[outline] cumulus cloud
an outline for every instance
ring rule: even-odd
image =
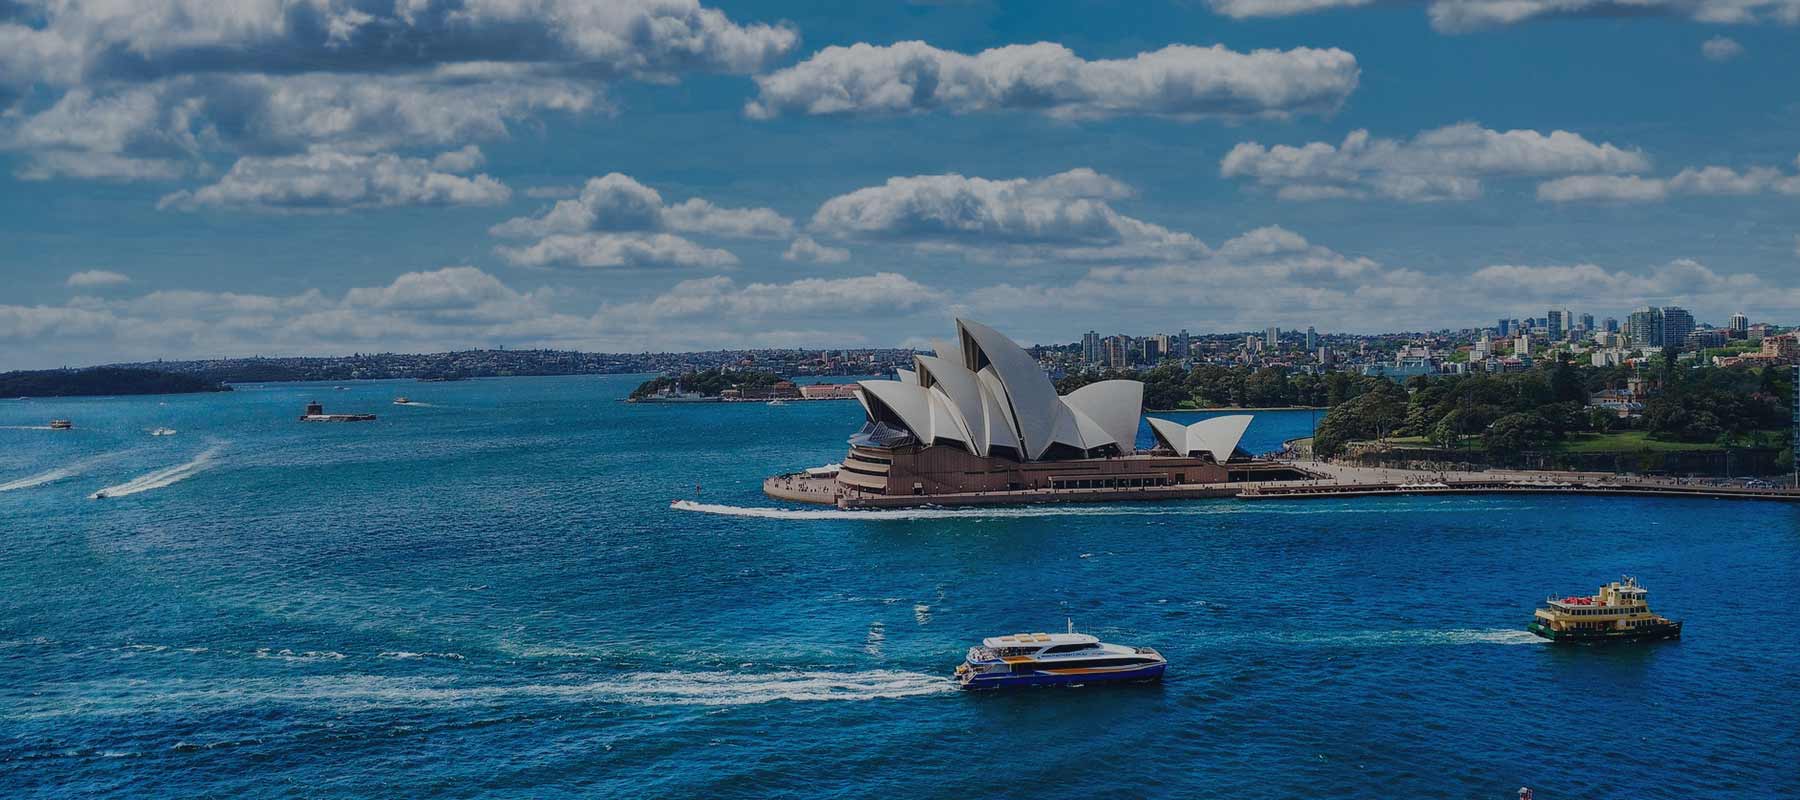
[[[70,288],[83,289],[112,287],[130,282],[130,277],[122,273],[113,271],[96,269],[80,271],[70,274],[64,284]]]
[[[166,178],[199,171],[205,154],[288,155],[320,144],[367,153],[416,146],[450,147],[506,135],[510,126],[548,112],[580,113],[607,108],[601,81],[629,79],[667,81],[691,71],[750,73],[793,49],[798,33],[783,25],[743,24],[693,0],[623,0],[601,3],[578,0],[247,0],[223,4],[206,0],[151,0],[134,4],[94,0],[12,0],[12,21],[0,21],[0,104],[23,97],[53,98],[47,107],[35,101],[0,120],[0,148],[24,153],[21,176],[138,179]]]
[[[1131,197],[1132,189],[1121,182],[1085,167],[1042,178],[990,179],[952,174],[889,178],[883,185],[864,188],[826,200],[817,210],[809,226],[814,233],[845,240],[879,240],[906,243],[923,250],[955,252],[974,257],[1022,261],[1060,259],[1139,259],[1172,257],[1204,250],[1204,245],[1190,235],[1126,216],[1113,209],[1110,202]]]
[[[430,351],[500,344],[616,352],[756,346],[842,346],[849,343],[891,344],[865,326],[893,320],[906,331],[940,327],[947,299],[944,292],[893,272],[839,278],[740,283],[723,275],[689,280],[644,298],[616,301],[572,311],[558,305],[581,305],[546,287],[526,292],[474,267],[460,266],[401,274],[386,284],[348,289],[340,295],[313,289],[285,296],[171,289],[125,298],[79,297],[59,306],[0,305],[0,359],[27,367],[137,359],[239,356],[250,354],[319,355],[361,351]],[[930,315],[930,322],[901,321]]]
[[[0,305],[0,355],[15,363],[47,365],[142,358],[244,355],[255,353],[334,354],[356,350],[429,350],[521,341],[552,342],[562,329],[580,330],[592,321],[555,310],[551,290],[519,291],[480,270],[465,266],[406,273],[383,286],[353,288],[338,296],[314,289],[287,296],[169,289],[128,297],[78,297],[61,306]]]
[[[666,204],[659,192],[620,172],[590,179],[575,198],[560,201],[535,215],[511,219],[490,228],[492,235],[507,237],[533,237],[594,231],[669,231],[743,238],[784,238],[793,234],[793,222],[769,208],[723,208],[697,197],[672,205]]]
[[[702,198],[692,198],[673,205],[666,203],[659,192],[624,174],[612,173],[589,180],[575,197],[559,201],[534,215],[514,218],[490,227],[490,233],[497,237],[538,239],[528,246],[498,246],[495,251],[514,265],[538,266],[559,265],[593,267],[731,267],[738,259],[728,251],[702,246],[680,234],[741,238],[785,238],[793,235],[794,222],[768,208],[724,208]]]
[[[1770,193],[1800,196],[1800,175],[1790,175],[1771,167],[1753,167],[1742,171],[1722,166],[1683,169],[1671,178],[1579,175],[1544,182],[1538,186],[1537,195],[1540,200],[1559,203],[1588,202],[1607,202],[1624,203],[1661,201],[1674,196],[1738,196]]]
[[[1699,22],[1723,24],[1746,24],[1766,22],[1793,24],[1800,21],[1800,3],[1795,0],[1430,0],[1426,4],[1431,23],[1439,32],[1456,33],[1513,25],[1543,18],[1585,16],[1638,16],[1651,15],[1685,17]],[[1331,10],[1373,6],[1375,0],[1208,0],[1214,12],[1237,19],[1287,16]]]
[[[512,196],[507,186],[487,175],[463,176],[452,172],[473,168],[481,162],[481,152],[472,146],[430,160],[383,154],[369,156],[318,149],[300,156],[242,157],[217,183],[195,190],[182,190],[162,197],[157,207],[192,211],[203,207],[267,211],[324,211],[366,207],[492,205],[505,202]]]
[[[389,76],[303,75],[199,75],[175,77],[146,84],[71,89],[43,110],[0,123],[0,146],[26,156],[18,175],[32,180],[59,177],[135,179],[163,179],[204,170],[208,153],[290,154],[321,146],[355,153],[460,143],[506,137],[512,125],[547,112],[583,113],[601,103],[595,88],[577,81],[493,72],[470,76],[460,69],[444,68],[427,73]]]
[[[1710,61],[1721,62],[1731,60],[1743,54],[1744,50],[1743,46],[1735,40],[1724,36],[1714,36],[1703,43],[1701,48],[1703,56]]]
[[[809,261],[817,263],[841,263],[850,259],[850,252],[846,249],[822,245],[810,236],[802,235],[794,239],[783,254],[784,261]]]
[[[666,233],[588,233],[548,235],[529,246],[498,246],[495,252],[514,266],[568,266],[592,268],[690,268],[699,267],[730,268],[738,263],[736,256],[726,250],[706,247],[684,238]]]
[[[1352,131],[1339,145],[1316,141],[1299,147],[1244,142],[1235,146],[1220,162],[1222,177],[1253,179],[1258,185],[1275,189],[1280,198],[1292,200],[1380,197],[1411,202],[1467,199],[1481,195],[1483,178],[1578,173],[1625,173],[1646,170],[1651,162],[1640,151],[1590,141],[1578,134],[1558,130],[1545,134],[1530,130],[1495,131],[1467,122],[1421,132],[1409,140],[1375,138],[1365,130]]]
[[[1001,47],[970,55],[940,49],[916,40],[882,46],[864,44],[828,47],[797,65],[756,77],[760,94],[744,108],[751,118],[766,119],[788,113],[821,115],[924,112],[942,110],[957,113],[1003,110],[1035,111],[1059,117],[1134,115],[1243,118],[1334,112],[1357,86],[1360,71],[1354,55],[1339,49],[1256,50],[1245,54],[1224,48],[1174,45],[1127,59],[1086,61],[1062,45],[1048,42]]]

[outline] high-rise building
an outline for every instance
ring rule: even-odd
[[[1082,344],[1082,360],[1088,364],[1100,364],[1103,359],[1103,351],[1102,338],[1096,331],[1090,331],[1083,335]]]
[[[1318,336],[1313,326],[1308,326],[1305,337],[1305,347],[1308,352],[1312,351],[1316,349],[1318,345]]]
[[[1279,342],[1280,336],[1280,329],[1276,326],[1270,326],[1265,329],[1265,345],[1268,350],[1278,350],[1280,346]]]
[[[1143,339],[1140,348],[1142,355],[1141,363],[1153,365],[1160,362],[1166,351],[1167,335],[1155,335]]]
[[[1522,358],[1529,357],[1531,353],[1531,339],[1527,336],[1521,335],[1514,341],[1514,355]]]
[[[1192,357],[1192,341],[1189,333],[1185,328],[1179,331],[1177,340],[1178,348],[1177,357],[1185,359]]]
[[[1545,327],[1548,333],[1548,337],[1552,342],[1564,340],[1571,326],[1569,320],[1569,312],[1565,309],[1552,309],[1547,312],[1545,319]]]
[[[1496,333],[1500,338],[1508,338],[1513,332],[1511,325],[1511,320],[1507,318],[1500,318],[1497,320]]]
[[[1742,313],[1736,313],[1730,316],[1728,327],[1730,331],[1741,335],[1736,338],[1743,338],[1742,334],[1747,334],[1749,326],[1749,321],[1747,316]]]
[[[1617,333],[1620,329],[1619,321],[1615,318],[1611,317],[1606,317],[1601,324],[1601,330],[1610,333]]]
[[[1662,311],[1656,307],[1646,306],[1632,312],[1628,319],[1630,340],[1633,346],[1641,348],[1659,348],[1663,346],[1664,336],[1664,325]]]
[[[1595,329],[1595,318],[1593,314],[1587,313],[1582,313],[1579,318],[1579,327],[1582,331],[1592,333]]]
[[[1686,346],[1689,334],[1695,329],[1694,319],[1691,314],[1683,308],[1671,306],[1666,306],[1661,308],[1663,324],[1663,345],[1677,347]]]
[[[1115,335],[1105,338],[1106,362],[1109,367],[1117,369],[1130,367],[1131,343],[1130,337],[1119,335]]]

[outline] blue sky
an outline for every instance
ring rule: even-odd
[[[1181,2],[892,3],[527,0],[247,0],[227,6],[194,0],[121,3],[0,0],[0,368],[26,368],[135,359],[536,345],[610,351],[921,343],[967,314],[1027,341],[1072,341],[1082,332],[1233,331],[1276,325],[1362,332],[1478,325],[1555,306],[1618,318],[1643,303],[1684,305],[1714,323],[1733,312],[1790,324],[1800,317],[1800,3],[1790,0],[1510,1],[1185,0]]]

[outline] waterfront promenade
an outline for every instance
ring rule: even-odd
[[[1360,467],[1313,461],[1279,461],[1316,477],[1309,480],[1259,481],[1118,488],[1068,489],[1035,489],[944,494],[891,496],[846,490],[835,479],[797,475],[774,476],[763,481],[765,494],[778,499],[853,509],[899,508],[927,505],[948,507],[1237,498],[1252,501],[1422,494],[1468,495],[1477,494],[1572,494],[1651,497],[1690,497],[1800,502],[1800,492],[1792,488],[1752,488],[1714,484],[1687,479],[1593,473],[1521,470],[1465,471],[1431,471]]]

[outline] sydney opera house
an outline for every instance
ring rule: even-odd
[[[1308,477],[1286,466],[1252,459],[1238,446],[1252,419],[1247,415],[1217,417],[1188,425],[1151,417],[1148,449],[1137,449],[1144,384],[1127,380],[1100,381],[1061,396],[1033,357],[1011,340],[983,324],[958,319],[955,340],[934,343],[935,355],[916,355],[912,370],[898,370],[897,380],[861,380],[856,394],[866,413],[865,425],[849,439],[849,451],[840,465],[767,479],[764,491],[777,498],[844,505],[884,505],[942,501],[951,496],[1006,494],[1018,502],[1113,499],[1123,496],[1181,496],[1169,490],[1237,481]]]

